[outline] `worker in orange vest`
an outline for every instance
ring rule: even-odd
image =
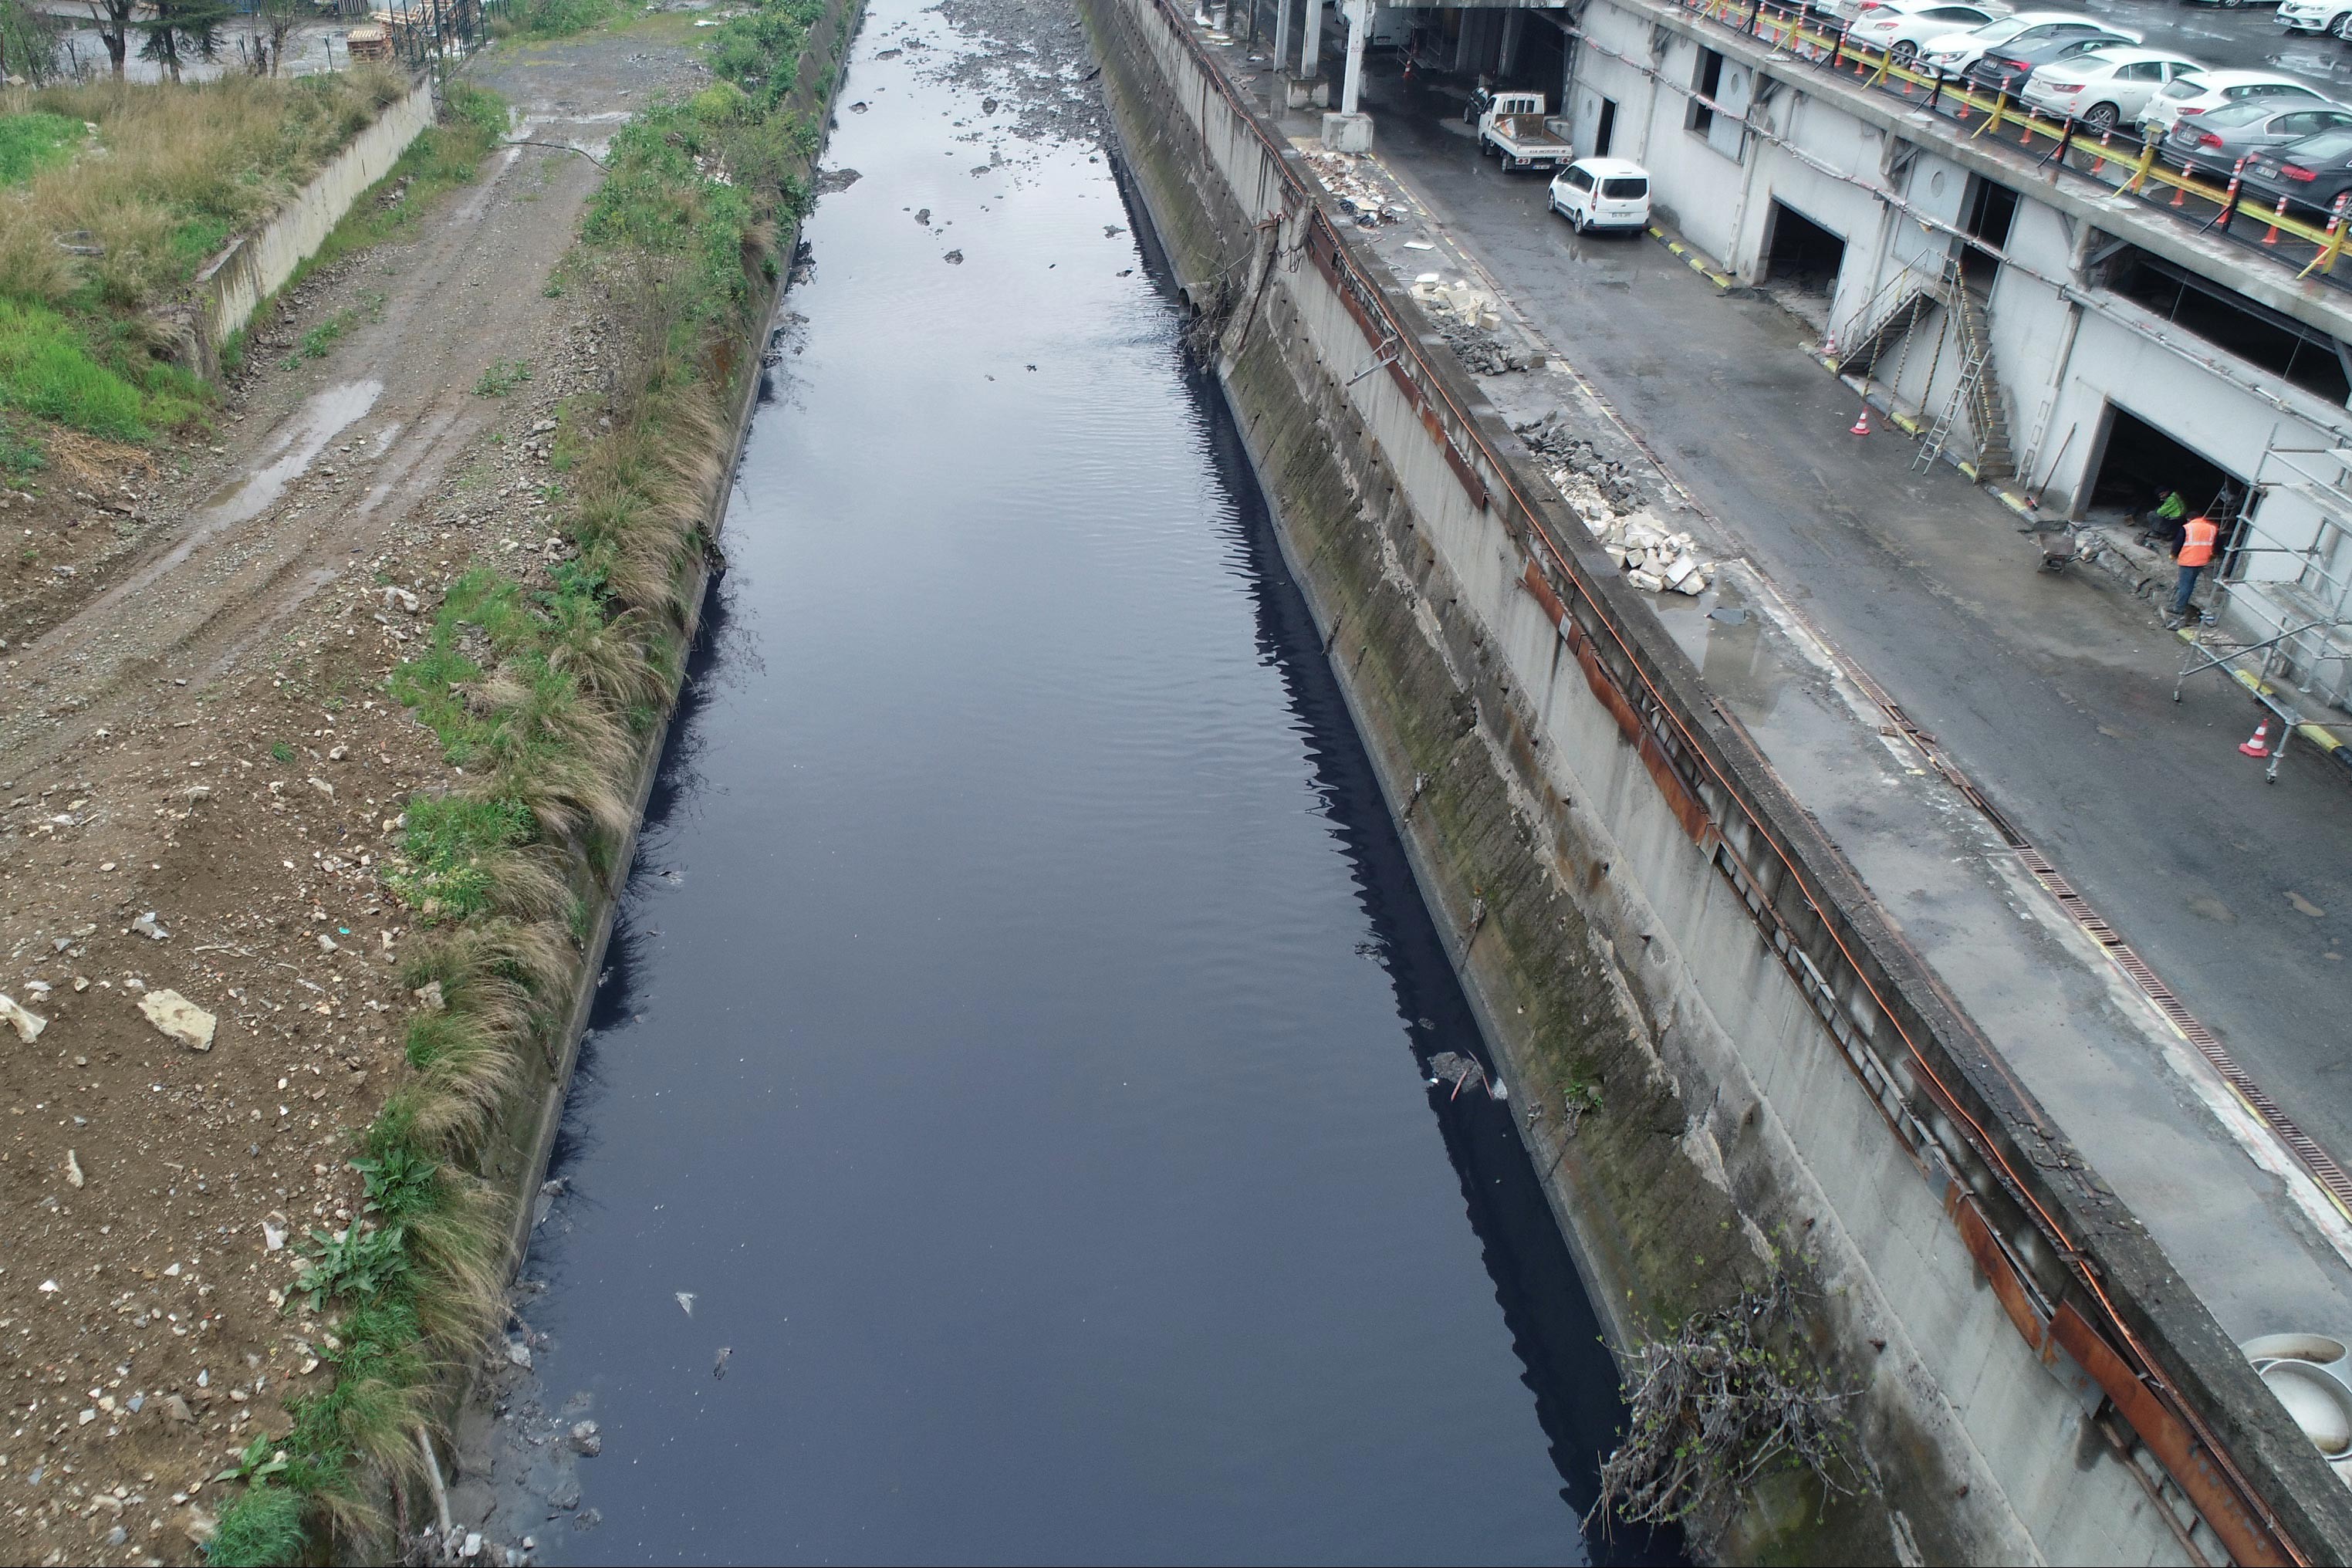
[[[2206,516],[2197,516],[2187,521],[2176,554],[2179,574],[2168,624],[2177,626],[2184,622],[2189,613],[2192,595],[2204,568],[2211,562],[2219,533],[2217,525]]]

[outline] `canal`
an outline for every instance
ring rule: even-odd
[[[1181,306],[1122,193],[1066,8],[876,2],[859,37],[828,155],[828,181],[724,529],[726,557],[637,855],[528,1262],[520,1312],[532,1364],[499,1394],[494,1524],[548,1561],[1629,1561],[1649,1542],[1582,1539],[1579,1521],[1622,1412],[1594,1318],[1511,1126],[1512,1103],[1431,1079],[1433,1055],[1482,1051],[1216,388],[1186,361]]]

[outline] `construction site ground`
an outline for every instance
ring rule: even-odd
[[[1375,152],[1355,161],[1318,151],[1319,112],[1276,112],[1269,47],[1223,41],[1218,57],[1334,185],[1389,215],[1360,230],[1405,288],[1433,273],[1497,298],[1501,358],[1550,357],[1540,370],[1502,370],[1467,355],[1487,396],[1517,426],[1562,408],[1720,568],[1703,596],[1658,595],[1660,617],[1988,1037],[2013,1073],[2138,1215],[2231,1335],[2352,1329],[2352,1223],[2284,1145],[1935,763],[1939,757],[1973,784],[2122,937],[2284,1112],[2339,1159],[2352,1155],[2352,1070],[2340,1056],[2352,859],[2344,770],[2306,747],[2289,754],[2275,786],[2237,748],[2262,715],[2238,686],[2210,674],[2170,700],[2183,649],[2152,605],[2098,572],[2043,573],[2038,540],[2014,510],[1947,465],[1916,472],[1916,445],[1899,432],[1850,435],[1861,404],[1814,353],[1819,331],[1767,297],[1731,289],[1710,260],[1643,234],[1579,237],[1548,209],[1547,175],[1509,174],[1479,154],[1453,83],[1400,80],[1391,63],[1367,65],[1363,105],[1375,121]]]
[[[543,574],[550,421],[608,386],[599,300],[551,283],[600,174],[594,162],[556,147],[495,150],[479,174],[392,240],[314,273],[253,327],[243,378],[223,395],[213,435],[143,450],[61,442],[30,503],[15,495],[0,516],[21,541],[0,597],[0,991],[47,1023],[35,1041],[0,1026],[0,1195],[12,1217],[0,1248],[0,1561],[195,1562],[232,1449],[286,1426],[284,1402],[327,1382],[322,1330],[289,1289],[310,1230],[349,1225],[362,1199],[352,1138],[375,1113],[410,1010],[395,963],[409,930],[377,878],[403,801],[451,777],[430,732],[385,698],[385,677],[423,632],[444,587],[475,560]],[[677,14],[558,42],[498,46],[466,73],[514,106],[518,138],[599,150],[619,123],[657,93],[700,85],[690,16]],[[150,1025],[140,998],[165,989],[217,1017],[209,1049],[196,1050]],[[313,355],[305,336],[330,321],[342,327]]]

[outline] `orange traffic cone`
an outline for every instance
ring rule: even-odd
[[[2282,194],[2273,216],[2271,224],[2260,243],[2265,246],[2276,246],[2279,236],[2279,223],[2283,220],[2286,211],[2287,198]]]
[[[2105,153],[2112,136],[2112,131],[2102,133],[2098,146],[2098,152],[2088,172],[2095,175],[2100,173],[2106,161]]]
[[[2188,182],[2196,175],[2194,163],[2183,163],[2181,182],[2175,185],[2175,194],[2168,205],[2177,208],[2185,205]]]
[[[1865,405],[1856,421],[1850,428],[1850,434],[1856,436],[1866,436],[1871,433],[1869,417],[1870,408]]]
[[[2267,720],[2258,722],[2258,727],[2252,737],[2239,745],[2238,750],[2245,755],[2257,758],[2267,757],[2270,753],[2270,749],[2266,743]]]

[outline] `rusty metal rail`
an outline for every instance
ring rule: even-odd
[[[1938,1068],[1847,940],[1810,867],[1748,803],[1745,793],[1651,675],[1632,639],[1551,532],[1511,470],[1425,353],[1418,326],[1402,316],[1323,207],[1290,146],[1246,103],[1171,0],[1125,0],[1157,16],[1204,79],[1198,103],[1179,101],[1206,141],[1211,91],[1261,146],[1280,184],[1283,215],[1305,222],[1304,247],[1413,405],[1474,505],[1492,510],[1497,487],[1511,505],[1502,519],[1530,549],[1526,584],[1571,643],[1591,684],[1627,733],[1684,825],[1745,901],[1895,1132],[1930,1174],[1943,1176],[1945,1205],[2024,1340],[2045,1360],[2062,1348],[2082,1365],[2240,1564],[2311,1562],[2130,1327],[2064,1222],[2042,1201],[2011,1156]],[[1937,1114],[1956,1129],[1969,1156],[1990,1172],[2057,1260],[2091,1312],[2044,1289],[2011,1246],[1933,1131],[1910,1108],[1898,1079],[1873,1051],[1780,907],[1779,887],[1790,889],[1896,1036]],[[1759,878],[1747,856],[1760,847],[1771,875]],[[1989,1060],[1999,1060],[1989,1042],[1976,1041]]]

